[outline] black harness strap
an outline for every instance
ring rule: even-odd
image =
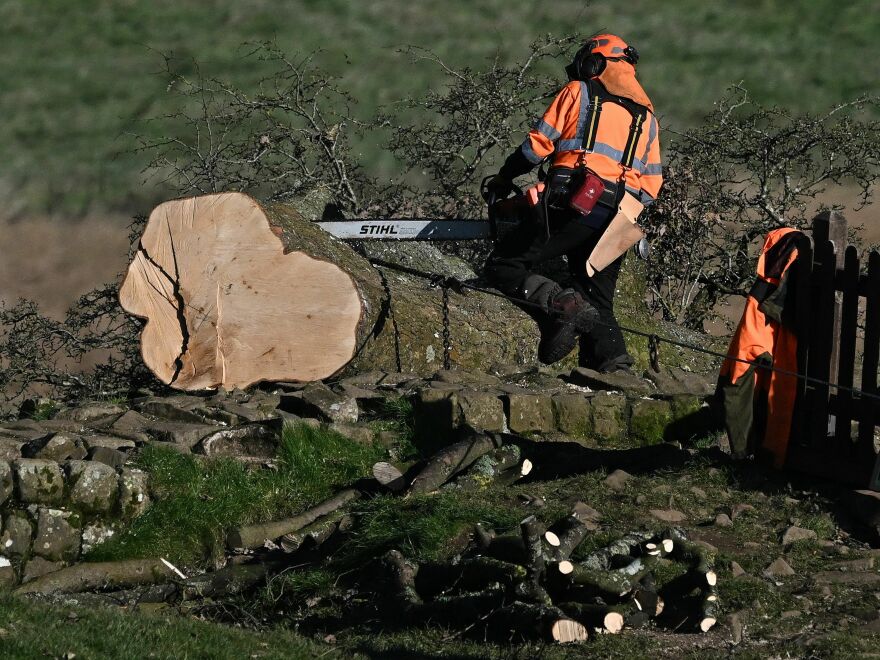
[[[625,169],[630,169],[635,158],[636,148],[644,127],[648,112],[647,108],[628,99],[610,94],[600,82],[590,79],[586,84],[590,95],[589,113],[582,141],[582,148],[586,154],[594,150],[602,104],[609,101],[618,104],[629,112],[632,117],[628,138],[623,150],[623,157],[620,163]]]

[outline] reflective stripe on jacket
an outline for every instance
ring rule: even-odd
[[[789,227],[768,232],[757,266],[757,281],[767,293],[755,298],[756,286],[748,297],[744,312],[730,345],[728,355],[744,360],[766,364],[791,372],[797,372],[797,337],[784,320],[791,316],[789,289],[792,285],[790,267],[797,257],[797,243],[804,234]],[[733,454],[741,457],[760,448],[772,456],[774,466],[780,469],[784,465],[788,446],[797,388],[797,379],[793,376],[763,369],[756,370],[751,364],[727,359],[720,369],[719,388],[724,408],[724,415]]]
[[[627,170],[620,164],[624,157],[623,151],[629,138],[632,115],[624,108],[612,101],[601,104],[594,148],[585,155],[585,164],[605,180],[617,182],[625,172],[626,188],[645,204],[650,204],[656,198],[662,183],[658,121],[650,110],[640,137],[637,143],[632,168]],[[554,153],[553,166],[576,167],[581,152],[591,102],[588,84],[582,81],[571,81],[559,92],[545,113],[528,135],[521,148],[524,156],[535,165]]]

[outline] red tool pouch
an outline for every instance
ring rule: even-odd
[[[572,192],[569,204],[571,208],[584,215],[589,215],[599,200],[605,188],[603,180],[597,175],[590,171],[585,171],[583,180]]]

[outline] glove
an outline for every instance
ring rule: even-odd
[[[487,182],[486,187],[489,193],[494,193],[497,200],[505,199],[514,191],[513,182],[500,174],[497,174]]]

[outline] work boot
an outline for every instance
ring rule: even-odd
[[[579,293],[570,288],[560,289],[548,298],[547,310],[550,320],[542,330],[538,351],[539,360],[546,364],[553,364],[568,355],[577,345],[579,334],[589,332],[599,318],[598,311],[583,299]]]
[[[631,368],[634,363],[633,357],[625,353],[624,354],[605,360],[596,370],[604,374],[620,374],[635,375]]]

